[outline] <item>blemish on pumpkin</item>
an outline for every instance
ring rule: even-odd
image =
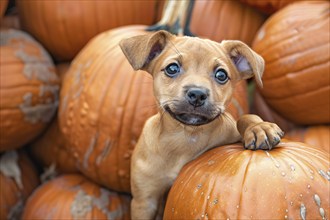
[[[90,157],[90,156],[92,153],[96,144],[96,142],[98,138],[98,133],[97,133],[91,138],[90,142],[89,147],[88,147],[84,156],[83,165],[84,169],[87,169],[88,167],[88,161]]]
[[[7,151],[1,156],[0,161],[0,172],[7,177],[12,178],[14,179],[19,189],[22,190],[24,187],[22,181],[21,171],[18,162],[18,156],[17,152],[12,150],[13,151]]]
[[[302,203],[300,207],[300,215],[303,220],[306,220],[306,210],[307,212],[305,205]]]
[[[213,160],[209,160],[208,163],[208,165],[212,165],[216,162]]]
[[[58,100],[54,100],[54,103],[44,104],[38,104],[34,106],[32,106],[32,93],[26,93],[23,97],[23,101],[24,102],[19,105],[20,110],[23,112],[25,121],[26,121],[33,124],[40,122],[47,123],[51,120],[55,113],[57,109],[58,104]]]
[[[311,185],[308,184],[307,187],[309,190],[311,187]]]
[[[200,189],[202,186],[202,184],[198,184],[197,187],[197,189]]]
[[[10,220],[20,219],[20,217],[23,211],[24,207],[24,202],[21,196],[21,193],[18,194],[20,194],[19,197],[20,197],[18,201],[11,207],[9,212],[7,216],[7,219]]]
[[[328,176],[328,174],[324,171],[320,169],[318,172],[322,177],[329,181],[330,181],[330,176]]]
[[[316,194],[314,196],[314,200],[318,206],[319,208],[321,205],[321,201],[320,197]]]
[[[109,138],[107,138],[104,144],[103,151],[102,149],[101,155],[100,153],[96,159],[96,164],[98,165],[102,164],[101,163],[106,157],[110,151],[112,147],[113,144],[112,143]]]
[[[295,171],[296,168],[295,167],[292,163],[290,166],[291,171]]]
[[[120,170],[119,169],[118,174],[120,177],[124,177],[126,173],[126,171],[124,170]]]
[[[319,212],[322,218],[322,220],[325,219],[325,212],[323,208],[319,208]]]
[[[86,215],[88,213],[92,210],[92,198],[91,196],[86,194],[83,190],[79,190],[75,197],[70,209],[71,215],[73,216],[74,220],[83,219]]]

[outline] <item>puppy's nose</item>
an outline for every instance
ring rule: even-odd
[[[186,97],[189,103],[195,107],[203,106],[208,97],[208,93],[206,89],[200,88],[191,88],[187,90]]]

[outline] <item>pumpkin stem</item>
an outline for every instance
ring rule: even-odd
[[[161,20],[157,23],[147,28],[147,31],[153,31],[164,30],[168,31],[173,34],[180,35],[194,36],[190,30],[190,24],[195,0],[184,0],[180,1],[172,0],[167,0],[164,5],[164,7]]]
[[[21,172],[20,168],[18,164],[19,157],[16,151],[12,150],[13,151],[7,151],[1,156],[0,161],[0,172],[6,176],[6,177],[13,178],[15,181],[19,189],[23,190],[23,185],[21,176]]]

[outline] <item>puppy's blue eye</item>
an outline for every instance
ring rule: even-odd
[[[176,63],[172,63],[170,64],[167,66],[166,66],[164,70],[166,75],[170,77],[174,77],[175,76],[179,73],[180,73],[180,66]]]
[[[217,69],[215,73],[215,78],[217,82],[221,84],[225,84],[229,79],[229,78],[226,71],[223,69]]]

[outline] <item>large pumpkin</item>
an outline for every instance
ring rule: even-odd
[[[289,4],[300,0],[240,0],[240,1],[256,8],[268,14],[271,14],[279,10]]]
[[[30,160],[24,152],[12,151],[7,151],[0,156],[0,219],[19,219],[24,206],[26,200],[33,190],[38,186],[39,182],[38,174],[34,166]]]
[[[206,37],[219,42],[223,40],[240,40],[250,45],[251,45],[255,35],[265,20],[265,16],[251,7],[245,5],[237,1],[195,1],[191,21],[191,31],[196,35]]]
[[[120,26],[131,24],[151,24],[155,19],[157,15],[157,0],[139,1],[104,1],[82,0],[73,0],[65,1],[61,0],[41,1],[32,1],[18,0],[17,2],[22,28],[30,33],[43,44],[48,51],[58,60],[71,60],[90,39],[99,33]]]
[[[242,144],[237,144],[218,147],[205,153],[195,160],[186,165],[181,171],[169,193],[166,204],[164,219],[328,219],[330,212],[330,190],[329,155],[302,143],[294,142],[282,142],[274,149],[270,151],[260,150],[256,151],[244,150]]]
[[[302,1],[291,4],[283,9],[272,15],[265,23],[258,33],[253,44],[253,49],[261,55],[265,60],[265,70],[263,78],[264,86],[260,91],[268,104],[277,112],[284,117],[298,124],[317,124],[330,122],[330,52],[329,48],[330,38],[330,33],[329,29],[330,23],[329,15],[330,5],[329,1]]]
[[[42,132],[51,120],[57,109],[58,103],[59,81],[52,61],[50,57],[40,44],[27,34],[17,30],[1,30],[0,43],[0,115],[1,119],[0,128],[0,152],[9,149],[17,148],[25,144],[30,141]]]
[[[145,30],[146,26],[127,26],[102,33],[93,39],[79,54],[73,61],[63,83],[59,113],[60,127],[70,144],[70,148],[79,165],[79,170],[95,181],[112,189],[126,192],[130,192],[130,158],[146,120],[158,111],[153,97],[152,78],[148,73],[142,71],[134,72],[117,44],[121,39],[136,35],[148,33]],[[245,87],[246,83],[242,82],[238,87],[231,109],[235,118],[248,111]]]
[[[38,162],[41,167],[46,168],[51,166],[55,166],[56,173],[73,173],[78,172],[76,165],[76,161],[69,150],[66,146],[66,142],[64,137],[58,126],[58,122],[56,118],[50,126],[37,140],[30,144],[29,149],[30,152],[35,161]]]
[[[306,143],[315,147],[318,147],[324,150],[329,153],[330,151],[330,126],[322,125],[324,126],[321,125],[317,126],[311,126],[303,128],[296,128],[285,134],[285,138],[295,141],[302,142]]]
[[[71,220],[82,219],[86,220],[99,219],[129,219],[130,213],[130,197],[126,195],[121,195],[115,192],[108,191],[107,189],[101,187],[87,179],[84,176],[76,174],[68,174],[56,178],[45,183],[36,189],[27,201],[22,217],[22,219],[40,219],[56,220],[60,219]]]

